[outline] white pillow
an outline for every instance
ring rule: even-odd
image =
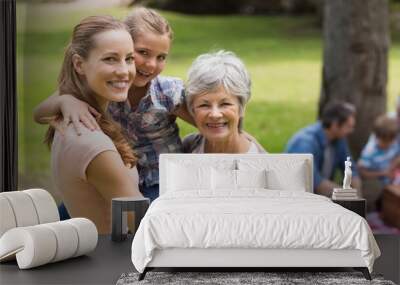
[[[264,169],[260,170],[236,170],[237,182],[237,186],[239,189],[242,188],[267,188],[267,178],[266,171],[267,170]]]
[[[267,188],[266,169],[258,170],[236,170],[220,169],[212,168],[212,183],[213,189],[219,191],[223,190],[227,190],[234,191],[243,188]]]
[[[173,163],[168,163],[169,171],[168,169],[169,176],[167,180],[167,187],[168,191],[181,191],[198,189],[212,190],[211,179],[211,167],[202,167],[190,165],[179,164]]]
[[[212,174],[212,189],[215,190],[226,190],[233,191],[237,189],[236,176],[236,170],[226,169],[217,169],[213,167],[211,172]]]
[[[304,164],[299,164],[288,172],[281,171],[274,169],[270,169],[266,171],[267,177],[267,189],[277,190],[298,191],[306,192],[306,186],[307,184]]]
[[[237,162],[240,170],[254,171],[258,171],[262,169],[266,170],[267,189],[276,190],[303,191],[307,191],[309,183],[307,175],[307,163],[303,160],[298,160],[286,159],[277,157],[275,160],[267,159],[241,159]]]

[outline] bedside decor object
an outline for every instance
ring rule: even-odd
[[[125,240],[127,237],[127,212],[131,211],[135,213],[135,231],[138,229],[140,222],[145,214],[149,206],[150,202],[149,198],[140,198],[122,197],[112,199],[112,232],[111,237],[112,241],[117,241],[117,242]]]
[[[93,222],[85,218],[76,218],[60,222],[57,207],[55,202],[51,195],[46,191],[42,189],[28,189],[30,190],[6,192],[0,193],[0,262],[16,259],[20,269],[26,269],[86,254],[94,249],[97,245],[98,235],[97,229]]]
[[[347,159],[345,162],[345,167],[343,183],[343,189],[351,189],[352,172],[351,168],[352,164],[350,158],[351,157],[347,157]]]
[[[358,193],[357,189],[355,189],[351,188],[352,172],[351,167],[352,163],[349,156],[347,159],[344,163],[345,163],[344,177],[343,182],[343,188],[334,188],[333,191],[332,196],[332,200],[351,200],[358,199]]]

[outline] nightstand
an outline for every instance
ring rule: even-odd
[[[128,197],[122,197],[120,198],[112,198],[112,230],[111,237],[112,241],[118,242],[123,241],[127,238],[127,229],[128,231],[127,222],[127,212],[135,212],[135,231],[138,229],[140,222],[144,216],[150,204],[150,199],[146,198]],[[133,231],[133,236],[135,233]]]
[[[357,199],[351,200],[334,200],[332,199],[333,202],[338,204],[345,208],[354,212],[358,214],[364,218],[366,217],[366,200],[361,198]]]

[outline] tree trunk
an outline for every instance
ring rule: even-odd
[[[349,144],[353,155],[357,158],[366,142],[371,131],[375,118],[381,114],[386,112],[388,55],[388,50],[390,42],[388,18],[388,0],[325,0],[324,15],[324,36],[323,75],[319,106],[319,115],[325,105],[329,102],[337,100],[353,103],[357,109],[355,132],[349,138]]]

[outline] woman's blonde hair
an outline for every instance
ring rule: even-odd
[[[96,119],[103,132],[112,140],[123,160],[124,164],[134,166],[137,160],[130,146],[122,133],[121,127],[111,119],[99,105],[96,100],[94,92],[89,87],[85,79],[77,73],[73,65],[72,57],[76,54],[85,59],[87,59],[91,50],[95,47],[95,35],[104,32],[112,30],[124,30],[128,31],[126,24],[110,16],[90,16],[82,20],[73,30],[72,38],[65,51],[63,64],[58,79],[58,86],[59,94],[70,94],[78,99],[87,103],[98,111],[102,115]],[[55,129],[49,126],[45,139],[45,141],[50,147],[54,139]]]
[[[170,40],[174,39],[173,38],[173,33],[172,29],[167,20],[154,10],[142,7],[134,9],[125,19],[124,21],[128,27],[134,41],[135,41],[136,37],[141,34],[149,31],[157,34],[162,35],[167,34]]]

